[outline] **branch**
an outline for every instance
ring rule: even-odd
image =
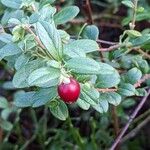
[[[98,91],[103,93],[110,92],[115,92],[119,89],[115,88],[112,88],[108,89],[110,88],[103,89],[97,88]]]
[[[26,26],[23,28],[34,36],[34,38],[38,44],[42,49],[46,49],[44,45],[42,43],[38,36],[34,33],[30,27],[31,26]],[[49,57],[54,59],[52,55],[46,51],[45,50],[45,54],[49,56]]]
[[[133,122],[133,123],[137,123],[138,122],[142,119],[149,115],[150,113],[150,109],[148,109],[148,110],[144,112],[144,113],[140,115],[136,118],[135,119]]]
[[[134,5],[133,12],[133,17],[132,21],[129,25],[131,30],[133,30],[135,28],[136,14],[137,10],[138,0],[133,0]]]
[[[33,35],[35,39],[39,46],[43,49],[45,49],[45,47],[42,43],[38,37],[37,35],[36,37],[36,35],[29,26],[25,26],[24,29]]]
[[[0,129],[0,144],[2,142],[3,136],[3,131],[1,127]]]
[[[111,45],[115,45],[119,43],[117,42],[113,42],[100,39],[97,39],[96,42],[100,44],[102,43],[104,44]],[[75,36],[70,36],[72,40],[73,39],[77,39],[79,37]],[[82,38],[81,35],[80,38]]]
[[[86,15],[88,19],[87,22],[89,22],[91,24],[95,23],[94,22],[92,16],[92,11],[91,7],[90,0],[86,0],[82,2],[83,4],[82,5],[84,6],[82,6],[85,12],[85,16]]]
[[[142,83],[146,81],[148,79],[150,79],[150,74],[145,74],[138,82],[134,84],[134,86],[135,88],[140,87]]]
[[[100,48],[99,51],[106,52],[108,52],[119,48],[123,46],[119,44],[117,44],[112,46],[111,46],[107,48]]]
[[[100,43],[111,45],[115,45],[119,43],[115,42],[107,41],[99,39],[95,42]]]
[[[121,143],[123,143],[132,138],[135,137],[142,127],[143,128],[149,121],[150,123],[150,116],[149,116],[143,121],[135,128],[124,137],[121,141]]]
[[[0,25],[0,34],[5,33],[5,32],[4,28]]]
[[[141,49],[139,48],[135,48],[134,50],[140,53],[146,58],[150,59],[150,55],[145,52]]]
[[[150,94],[150,90],[149,88],[147,96],[143,97],[143,98],[132,114],[130,117],[130,118],[125,126],[122,130],[118,137],[117,138],[114,142],[112,146],[111,146],[109,150],[114,150],[118,144],[118,142],[119,144],[121,140],[124,135],[128,129],[133,120],[136,116],[140,110],[141,109],[148,98],[148,97]]]
[[[145,74],[138,82],[134,84],[135,89],[136,88],[140,87],[142,83],[143,83],[148,79],[150,79],[150,74]],[[119,90],[116,88],[107,88],[103,89],[97,88],[98,91],[103,93],[110,92],[116,92]]]

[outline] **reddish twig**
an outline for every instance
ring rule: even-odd
[[[135,118],[139,111],[141,109],[148,98],[148,97],[150,94],[150,88],[148,91],[148,94],[144,97],[143,98],[139,104],[131,115],[130,118],[125,126],[122,130],[118,137],[117,138],[114,142],[110,149],[108,150],[114,150],[118,144],[118,142],[119,144],[121,140],[124,135],[128,129],[134,118]]]
[[[87,21],[89,24],[93,24],[94,22],[92,16],[92,11],[91,7],[90,0],[83,0],[82,2],[82,6],[84,10],[85,14],[86,15],[88,20]]]
[[[145,74],[138,82],[134,84],[134,86],[135,88],[140,87],[142,83],[146,81],[148,79],[150,79],[150,74]]]
[[[148,79],[150,79],[150,74],[145,74],[138,82],[134,84],[135,89],[136,88],[140,87],[142,83],[143,83]],[[103,89],[97,88],[98,91],[103,93],[110,92],[116,92],[119,90],[116,88],[107,88]]]
[[[0,25],[0,34],[2,33],[6,33],[5,32],[4,28]]]
[[[103,93],[110,92],[116,92],[117,90],[117,88],[110,88],[112,89],[107,88],[103,89],[97,88],[98,91]]]
[[[95,42],[100,43],[111,45],[115,45],[119,43],[115,42],[107,41],[99,39]]]
[[[0,144],[2,142],[3,138],[3,131],[1,127],[0,129]]]
[[[98,50],[104,52],[108,52],[114,50],[115,50],[121,47],[121,45],[120,44],[116,44],[116,45],[111,46],[107,48],[101,48]]]

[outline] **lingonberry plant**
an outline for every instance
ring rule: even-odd
[[[81,0],[79,1],[69,0],[0,0],[0,80],[0,95],[8,95],[6,97],[0,96],[0,149],[7,149],[8,144],[13,143],[13,148],[23,150],[27,148],[35,140],[36,145],[40,145],[42,149],[63,149],[62,146],[67,145],[64,149],[107,149],[113,141],[112,130],[113,123],[115,136],[118,136],[115,141],[110,150],[114,150],[118,143],[131,138],[145,123],[149,121],[148,117],[122,139],[122,137],[150,94],[149,85],[150,87],[150,72],[149,61],[150,57],[149,53],[150,45],[150,30],[142,26],[138,32],[136,22],[150,19],[150,10],[145,0],[103,0],[102,2],[98,0]],[[104,36],[100,32],[104,29],[98,26],[102,23],[97,23],[98,27],[94,24],[104,17],[112,22],[122,19],[122,25],[118,25],[122,30],[120,37],[116,40],[110,38],[108,42],[100,39]],[[106,14],[92,14],[91,8],[90,4],[102,5],[104,8],[111,4]],[[110,14],[116,11],[120,6],[129,11],[126,18]],[[140,100],[139,104],[135,109],[130,118],[124,109],[125,109],[138,103],[138,99]],[[79,124],[83,124],[85,138],[81,137],[77,128],[73,127],[72,120],[76,127]],[[139,123],[139,120],[149,115],[149,110],[134,120],[134,125]],[[122,131],[119,130],[118,115],[121,119],[120,124],[124,124],[124,122],[128,121]],[[82,7],[86,17],[83,18],[78,7],[73,5],[76,4]],[[8,78],[1,70],[1,65],[3,70],[7,70]],[[31,117],[32,123],[26,116],[26,112]],[[57,121],[50,114],[65,122]],[[7,131],[4,139],[3,137],[3,130]],[[117,25],[109,23],[109,27]],[[104,44],[110,45],[107,49]],[[49,122],[52,122],[52,126],[49,126]],[[112,34],[109,29],[108,35]],[[50,136],[56,133],[56,136]],[[104,26],[108,23],[104,22]],[[28,130],[27,128],[33,128]]]
[[[141,84],[150,78],[149,71],[149,65],[145,58],[150,58],[146,51],[149,47],[150,35],[148,30],[140,32],[134,30],[136,17],[136,13],[142,14],[144,10],[141,7],[139,8],[127,0],[123,1],[123,4],[133,9],[133,18],[126,18],[123,22],[125,25],[128,21],[130,29],[125,30],[121,36],[119,42],[107,48],[102,48],[98,41],[99,33],[98,28],[94,25],[84,25],[77,36],[72,36],[67,33],[63,25],[72,21],[73,18],[77,16],[79,12],[79,8],[75,6],[69,6],[59,11],[53,6],[54,0],[49,0],[37,2],[32,0],[16,0],[12,1],[8,0],[1,0],[2,4],[7,7],[1,21],[4,30],[0,35],[0,59],[6,61],[8,66],[13,70],[15,70],[15,73],[11,83],[12,88],[19,90],[15,96],[14,105],[20,108],[27,107],[38,107],[42,106],[48,107],[52,114],[61,120],[65,120],[68,116],[68,109],[66,103],[68,104],[77,105],[87,111],[90,107],[101,113],[109,111],[109,104],[117,106],[125,99],[130,96],[144,96],[146,93],[145,87],[149,86],[147,81],[144,87],[140,88]],[[99,53],[104,52],[101,58],[95,58]],[[142,55],[135,55],[132,51],[142,53]]]

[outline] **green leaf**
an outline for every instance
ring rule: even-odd
[[[15,9],[19,9],[21,5],[22,1],[20,0],[12,0],[14,1],[10,0],[1,0],[1,3],[7,7]]]
[[[39,12],[40,16],[39,18],[40,22],[42,20],[49,22],[52,22],[53,24],[53,17],[56,12],[56,8],[51,6],[52,5],[45,5],[45,6],[41,8]]]
[[[65,45],[65,50],[64,50],[66,54],[69,53],[73,54],[68,56],[73,57],[78,57],[78,54],[81,58],[82,54],[84,56],[85,54],[83,53],[88,53],[96,51],[100,50],[99,49],[99,44],[98,46],[97,42],[94,41],[89,39],[79,39],[81,40],[76,40],[72,41],[69,43]],[[76,56],[73,56],[74,55]]]
[[[7,25],[10,18],[15,18],[21,21],[21,20],[24,16],[24,11],[23,10],[19,10],[13,11],[15,10],[6,9],[4,14],[1,20],[2,25]]]
[[[97,26],[93,25],[89,25],[85,27],[81,35],[83,38],[88,39],[95,40],[96,41],[98,39],[99,35],[99,30]]]
[[[36,30],[39,37],[42,42],[48,51],[51,55],[51,56],[57,60],[61,59],[62,57],[62,44],[60,36],[58,31],[54,25],[55,24],[51,24],[45,21],[41,21],[37,23]]]
[[[53,60],[49,60],[48,62],[47,60],[47,64],[46,62],[47,66],[49,66],[53,68],[61,69],[61,63],[57,61]]]
[[[149,72],[150,69],[150,67],[148,63],[146,60],[143,60],[143,59],[142,60],[137,60],[137,64],[135,63],[135,66],[138,67],[145,74]],[[138,65],[138,66],[137,65]]]
[[[32,108],[33,107],[39,107],[46,104],[57,96],[57,88],[55,87],[50,87],[52,88],[41,89],[34,94],[32,98],[33,100]]]
[[[61,24],[63,24],[71,20],[75,17],[76,17],[79,12],[79,8],[75,6],[68,6],[70,7],[66,7],[64,8],[54,16],[55,23],[58,25]]]
[[[16,60],[15,65],[15,69],[18,70],[20,69],[29,62],[30,57],[29,57],[26,55],[23,54],[19,56]]]
[[[145,7],[141,7],[141,6],[137,8],[137,13],[143,13],[145,9],[143,8]]]
[[[11,131],[13,127],[12,123],[9,122],[5,120],[4,120],[0,122],[0,127],[5,130],[7,131]]]
[[[18,107],[27,107],[32,106],[33,102],[33,97],[35,93],[36,92],[20,92],[16,94],[14,100],[14,105],[16,105]]]
[[[64,54],[70,57],[70,58],[79,57],[86,57],[86,54],[83,49],[80,48],[79,45],[76,46],[72,44],[73,42],[72,43],[65,45],[64,46]]]
[[[69,70],[70,68],[72,72],[82,74],[99,74],[101,68],[100,67],[99,63],[92,59],[88,58],[76,57],[77,58],[73,58],[66,62],[66,66]]]
[[[131,69],[126,73],[125,77],[125,81],[131,83],[131,84],[135,84],[138,80],[140,80],[142,76],[142,72],[138,69],[137,68],[133,68]]]
[[[150,42],[150,34],[144,34],[146,35],[142,35],[142,36],[135,39],[132,39],[130,42],[133,44],[131,45],[135,47],[136,46],[141,46],[149,42]]]
[[[4,109],[1,111],[1,118],[5,120],[9,119],[10,114],[13,112],[13,108],[8,107]]]
[[[21,50],[16,44],[10,43],[4,46],[0,49],[0,60],[7,56],[10,56],[15,55],[21,53]]]
[[[100,100],[98,105],[92,106],[95,110],[101,113],[106,113],[108,111],[109,105],[107,100],[103,99],[104,98],[100,96]]]
[[[6,98],[5,98],[1,96],[0,97],[0,108],[4,109],[9,107],[9,105]]]
[[[149,16],[150,11],[149,10],[145,10],[145,11],[141,13],[137,13],[136,17],[136,21],[149,20],[150,18],[150,14]],[[122,20],[122,25],[127,25],[131,22],[132,18],[133,17],[129,16],[125,18]]]
[[[117,72],[116,71],[111,65],[105,63],[99,62],[99,65],[101,69],[100,74],[106,74],[104,75],[108,74],[112,74]]]
[[[140,69],[144,74],[148,73],[149,69],[150,69],[149,65],[147,61],[143,59],[141,55],[125,55],[127,56],[123,56],[121,60],[121,67],[128,69],[132,68],[134,66]]]
[[[52,114],[57,118],[64,121],[65,120],[67,119],[68,115],[68,109],[65,103],[62,101],[60,100],[56,102],[58,102],[57,105],[54,106],[53,103],[54,100],[50,102],[49,107]]]
[[[21,21],[15,18],[10,18],[8,22],[10,24],[17,25],[21,25]],[[14,26],[13,31],[15,28]]]
[[[120,104],[121,100],[121,97],[118,93],[114,92],[109,92],[111,93],[102,93],[100,94],[100,98],[107,101],[111,104],[116,106]]]
[[[4,84],[2,86],[3,89],[8,90],[12,90],[16,89],[13,85],[12,81],[8,81],[4,82]]]
[[[58,69],[47,67],[42,67],[44,68],[40,68],[36,70],[35,70],[30,74],[28,78],[28,82],[30,86],[37,85],[35,86],[40,86],[45,84],[51,82],[51,81],[56,79],[59,78],[60,74],[60,70]]]
[[[25,47],[25,51],[33,50],[33,47],[34,49],[37,45],[37,44],[34,39],[34,36],[30,34],[27,34],[24,38],[23,43],[20,44],[24,44],[20,46]],[[28,54],[29,53],[26,54],[29,58]]]
[[[18,57],[20,56],[20,53],[15,55],[5,57],[4,59],[6,60],[7,64],[8,67],[11,68],[15,68],[14,65],[15,67],[15,62]]]
[[[108,88],[118,85],[118,84],[120,81],[120,76],[118,72],[111,66],[105,63],[101,63],[101,61],[99,64],[101,69],[100,70],[99,74],[97,75],[96,86],[96,87],[101,88]]]
[[[12,31],[13,37],[12,41],[13,39],[13,42],[16,42],[23,39],[25,35],[25,31],[23,27],[20,25],[18,25],[14,27]]]
[[[126,83],[124,83],[119,86],[118,93],[124,96],[134,96],[136,92],[135,87],[133,85]]]
[[[0,41],[4,43],[10,43],[12,41],[12,37],[11,34],[3,33],[1,33],[0,36]]]
[[[149,16],[150,10],[148,9],[144,9],[146,10],[142,13],[138,13],[136,17],[136,21],[149,20],[150,18],[150,14]],[[132,18],[131,17],[131,19],[132,19]]]
[[[99,92],[94,88],[88,87],[87,85],[83,85],[82,88],[80,99],[84,100],[85,101],[91,105],[97,105],[99,101]]]
[[[63,44],[64,43],[65,44],[69,42],[70,38],[70,36],[66,31],[62,30],[58,30],[61,38]]]
[[[128,99],[124,99],[121,104],[124,108],[129,108],[135,105],[136,104],[135,100],[131,98],[126,98]]]
[[[90,104],[86,102],[86,101],[79,98],[76,103],[78,106],[84,110],[88,110],[90,108]]]
[[[99,74],[97,75],[96,86],[96,87],[101,88],[108,88],[113,87],[119,84],[120,80],[120,76],[118,72],[112,67],[106,64],[105,65],[101,65],[101,67],[103,67]]]
[[[133,1],[125,0],[121,2],[123,3],[121,4],[123,4],[128,7],[130,8],[134,8],[134,4],[131,2]]]
[[[147,91],[143,88],[140,88],[136,89],[136,95],[139,96],[146,96],[147,95]]]
[[[38,59],[40,60],[34,60],[28,63],[16,72],[13,78],[13,83],[14,87],[19,88],[29,87],[28,81],[27,81],[30,74],[35,70],[44,66],[45,64],[42,60]]]
[[[47,4],[51,4],[55,2],[57,0],[45,0],[40,2],[41,7],[42,7]]]
[[[56,12],[56,8],[51,6],[52,5],[46,5],[42,7],[39,11],[40,12],[35,12],[29,17],[30,21],[29,20],[30,24],[31,24],[35,23],[39,21],[46,21],[50,23],[54,23],[53,18],[53,17]]]
[[[133,30],[126,30],[126,33],[131,37],[141,37],[142,35],[139,31]]]

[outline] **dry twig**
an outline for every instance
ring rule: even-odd
[[[139,104],[131,115],[130,118],[125,126],[122,130],[117,138],[114,142],[112,146],[111,146],[109,150],[114,150],[116,147],[120,142],[122,138],[128,129],[130,125],[138,113],[140,109],[141,109],[148,98],[148,97],[150,94],[150,88],[148,91],[148,94],[144,97],[143,98]]]
[[[134,84],[135,89],[136,88],[140,87],[142,83],[143,83],[148,79],[150,79],[150,74],[145,74],[138,82]],[[119,90],[116,88],[107,88],[103,89],[97,88],[98,91],[103,93],[110,92],[116,92]]]
[[[92,16],[92,11],[91,7],[90,0],[86,0],[82,2],[82,6],[85,12],[86,17],[87,15],[88,20],[86,21],[90,24],[93,24],[94,22]]]
[[[136,136],[141,129],[148,123],[150,122],[150,116],[149,116],[139,124],[137,124],[139,125],[135,128],[124,137],[121,141],[121,143],[123,143],[132,138]]]

